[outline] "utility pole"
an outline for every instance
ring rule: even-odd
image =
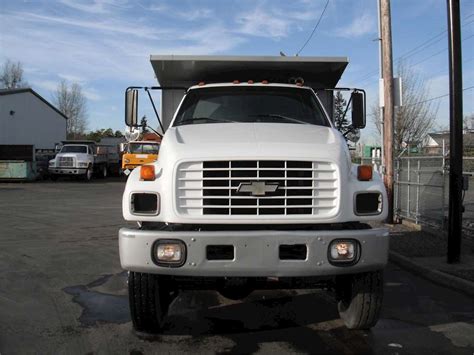
[[[463,110],[462,95],[462,64],[461,41],[460,16],[460,4],[459,0],[447,0],[448,26],[449,56],[449,78],[450,100],[450,160],[449,183],[449,204],[448,227],[448,246],[447,259],[448,263],[458,263],[460,259],[462,227],[462,190],[463,186],[462,169],[463,140],[462,127]]]
[[[394,106],[393,83],[393,70],[392,47],[391,23],[390,0],[380,0],[380,11],[382,54],[382,74],[384,85],[384,98],[383,121],[383,128],[384,164],[384,181],[387,192],[388,202],[388,212],[387,223],[393,223],[393,145],[394,123]]]

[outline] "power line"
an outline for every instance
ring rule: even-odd
[[[327,0],[327,1],[315,26],[309,37],[298,52],[297,51],[296,55],[297,57],[306,46],[309,42],[314,34],[322,19],[329,3],[329,0]]]
[[[413,64],[410,65],[415,66],[428,60],[435,56],[440,54],[449,49],[448,48],[448,47],[445,48],[433,54],[428,57],[424,58],[424,59],[417,62]],[[470,35],[462,40],[462,42],[463,42],[473,37],[474,37],[474,35]]]
[[[434,44],[439,42],[444,38],[443,36],[448,30],[444,30],[413,48],[397,58],[396,61],[397,62],[412,56],[418,53]],[[365,81],[372,78],[376,74],[378,73],[378,69],[370,71],[360,77],[357,81]],[[472,20],[463,24],[462,27],[464,27],[474,22],[474,20]],[[463,19],[464,21],[468,19],[474,15],[474,13],[467,16]],[[423,49],[421,48],[426,47]]]
[[[422,63],[430,59],[435,56],[439,55],[448,50],[448,47],[446,47],[441,50],[436,52],[425,58],[415,63],[411,64],[411,66],[414,66]],[[368,80],[378,73],[378,70],[376,70],[358,80],[359,85],[361,84],[360,83]],[[402,60],[406,59],[411,56],[418,53],[419,52],[417,52],[405,57],[399,57],[396,61],[396,62],[400,62]],[[473,37],[474,37],[474,35],[470,35],[462,40],[462,42],[463,42]],[[436,40],[438,41],[431,43],[433,44],[440,41]],[[474,20],[470,22],[470,23],[474,22]]]
[[[406,105],[403,105],[403,107],[413,106],[436,100],[449,96],[449,92],[448,94],[446,94],[435,97],[421,101],[414,103]],[[462,90],[463,92],[474,88],[474,85],[466,88],[465,88]]]

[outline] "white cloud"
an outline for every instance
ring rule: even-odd
[[[97,101],[101,100],[101,96],[95,91],[97,90],[91,89],[87,89],[87,88],[82,90],[83,95],[88,99],[92,101]]]
[[[277,16],[257,6],[253,11],[244,13],[237,16],[236,21],[240,26],[236,31],[240,33],[255,36],[277,38],[287,37],[289,32],[292,21],[287,18]]]
[[[374,33],[376,33],[376,21],[374,17],[370,14],[366,12],[358,16],[348,25],[339,29],[334,32],[337,36],[348,38],[355,38]]]
[[[108,13],[113,9],[118,8],[126,8],[124,1],[104,0],[60,0],[62,4],[74,9],[89,13],[97,14],[101,14]]]
[[[76,83],[82,85],[87,81],[82,77],[81,77],[69,74],[58,73],[58,75],[60,78],[65,80],[69,82]]]
[[[141,38],[153,39],[157,39],[159,35],[164,35],[168,31],[158,31],[148,26],[140,26],[136,24],[132,26],[127,22],[112,20],[104,20],[100,21],[90,20],[81,20],[68,17],[61,17],[41,15],[25,12],[18,12],[13,14],[11,17],[15,17],[19,20],[21,19],[33,22],[44,22],[52,24],[78,27],[90,31],[97,30],[112,33],[131,35]]]
[[[37,87],[48,91],[55,92],[57,88],[58,84],[58,82],[57,81],[49,80],[34,80],[30,83],[32,84],[32,88],[34,89]]]

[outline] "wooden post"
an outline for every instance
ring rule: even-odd
[[[394,143],[393,139],[394,129],[394,106],[393,83],[392,37],[391,34],[391,23],[390,0],[380,0],[380,7],[381,34],[382,48],[382,73],[384,81],[384,104],[383,117],[384,123],[383,127],[384,137],[383,146],[384,144],[384,159],[385,163],[384,180],[387,192],[388,200],[388,212],[387,223],[393,223],[393,190],[394,186],[393,179],[393,147]]]

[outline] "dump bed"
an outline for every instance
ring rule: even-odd
[[[289,83],[290,78],[302,77],[306,85],[315,88],[334,88],[341,77],[343,72],[348,64],[348,59],[344,57],[294,57],[272,56],[180,56],[168,55],[152,55],[150,59],[157,79],[161,86],[181,86],[187,88],[202,81],[206,83],[230,83],[236,80],[243,82],[250,80],[256,82],[267,80],[272,83]],[[169,126],[174,113],[184,94],[183,90],[168,90],[162,92],[162,100],[161,115],[165,129]],[[333,106],[333,96],[331,91],[318,90],[318,94],[328,113],[332,116]]]

